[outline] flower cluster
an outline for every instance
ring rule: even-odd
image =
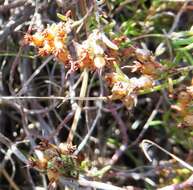
[[[39,55],[42,56],[54,55],[58,60],[66,64],[69,58],[69,52],[68,52],[66,44],[67,36],[66,28],[64,23],[60,22],[61,23],[55,24],[55,23],[47,27],[47,28],[40,32],[38,31],[34,34],[33,35],[27,34],[25,35],[24,40],[26,44],[29,44],[33,46],[38,48]]]
[[[94,30],[88,37],[88,38],[79,45],[77,45],[77,52],[79,59],[79,63],[80,67],[99,68],[101,68],[105,66],[106,64],[106,56],[105,51],[107,48],[115,50],[118,50],[118,46],[109,40],[104,33],[103,33],[98,30]]]
[[[79,168],[80,164],[83,159],[81,156],[77,156],[73,155],[74,151],[75,151],[76,147],[68,144],[62,143],[58,146],[58,147],[52,144],[48,143],[48,141],[47,140],[43,140],[39,145],[35,147],[35,152],[39,151],[39,156],[38,158],[34,157],[30,157],[29,161],[29,165],[34,168],[46,173],[50,182],[50,183],[59,181],[60,176],[62,176],[77,179],[79,175]]]
[[[143,75],[145,75],[154,79],[156,79],[161,75],[159,74],[165,70],[164,66],[160,64],[160,63],[155,60],[155,58],[149,50],[142,49],[131,46],[132,47],[130,47],[123,49],[122,53],[124,57],[129,55],[130,58],[131,56],[134,60],[133,61],[134,65],[130,66],[132,72],[136,72],[138,71]]]
[[[106,65],[106,56],[105,51],[107,48],[115,50],[119,50],[118,49],[117,45],[110,41],[104,33],[99,31],[100,30],[95,30],[90,34],[86,40],[81,43],[75,42],[73,41],[72,43],[76,51],[77,52],[72,52],[77,54],[77,60],[72,60],[70,53],[67,46],[68,33],[69,23],[61,22],[57,24],[48,25],[47,28],[40,32],[36,32],[36,33],[32,35],[28,34],[25,35],[24,40],[25,44],[28,44],[38,48],[39,55],[42,56],[55,55],[53,56],[66,65],[70,63],[74,65],[74,69],[81,68],[88,68],[93,69],[97,68],[100,69]]]
[[[148,88],[150,88],[153,86],[154,82],[151,78],[144,76],[138,77],[140,78],[133,77],[129,78],[125,75],[120,75],[116,73],[110,73],[112,74],[107,74],[106,77],[105,76],[107,82],[112,88],[111,90],[112,94],[110,97],[110,99],[115,100],[121,100],[126,107],[130,109],[131,108],[136,105],[137,101],[137,96],[140,90]]]
[[[181,121],[179,125],[179,126],[184,127],[193,127],[193,116],[192,109],[193,91],[193,81],[192,79],[192,84],[190,86],[186,87],[186,89],[179,92],[177,99],[177,103],[178,104],[170,106],[177,111]]]
[[[130,55],[134,57],[135,61],[134,60],[135,65],[129,67],[132,69],[131,72],[135,72],[139,71],[141,74],[141,76],[137,78],[138,77],[133,77],[129,78],[121,71],[120,70],[118,75],[118,73],[110,73],[106,75],[106,79],[110,87],[112,87],[111,91],[112,95],[110,97],[111,99],[116,100],[118,99],[122,101],[124,105],[128,108],[131,108],[136,105],[137,101],[137,94],[138,96],[140,90],[148,89],[153,87],[155,83],[155,81],[158,77],[160,72],[163,68],[162,65],[155,61],[154,57],[148,52],[148,53],[140,49],[135,48],[131,47],[125,51],[129,51]]]

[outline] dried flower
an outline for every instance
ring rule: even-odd
[[[193,127],[193,115],[191,107],[192,107],[191,103],[193,98],[193,92],[192,94],[193,85],[189,85],[191,86],[186,87],[186,89],[182,91],[178,94],[177,100],[177,104],[175,105],[173,105],[170,107],[178,112],[178,115],[181,119],[181,123],[178,125],[181,126]]]
[[[32,35],[26,34],[24,38],[24,42],[37,48],[40,56],[54,55],[58,60],[66,65],[69,63],[76,65],[76,68],[84,68],[86,67],[92,69],[98,68],[99,69],[106,65],[106,59],[105,50],[108,48],[115,50],[119,50],[118,49],[117,45],[112,42],[108,39],[106,35],[98,30],[94,30],[88,37],[86,40],[81,43],[74,42],[75,47],[77,55],[77,60],[72,61],[71,56],[68,50],[67,45],[67,38],[69,30],[69,24],[73,24],[72,20],[68,19],[68,15],[64,17],[70,22],[66,21],[65,23],[61,22],[57,24],[48,25],[47,28],[40,32],[39,31]]]
[[[38,158],[34,157],[30,157],[29,160],[29,164],[30,166],[39,170],[46,173],[50,182],[50,183],[57,182],[61,176],[77,179],[78,178],[80,169],[79,169],[83,157],[81,155],[80,159],[78,154],[78,156],[73,155],[74,151],[76,150],[76,146],[74,146],[70,144],[62,143],[58,146],[51,144],[46,140],[42,140],[39,145],[35,147],[35,150],[41,151],[42,155],[42,156]]]
[[[25,43],[33,46],[38,48],[39,54],[41,56],[47,56],[52,54],[53,55],[60,61],[65,64],[68,62],[69,57],[69,53],[67,49],[66,43],[67,37],[66,27],[64,23],[61,22],[57,24],[48,25],[46,29],[45,29],[41,32],[36,32],[36,33],[32,35],[26,34],[24,38]]]
[[[163,65],[162,65],[156,61],[154,57],[150,51],[138,48],[132,47],[130,47],[123,50],[123,55],[125,56],[129,56],[134,58],[134,59],[133,63],[136,65],[131,66],[132,70],[132,72],[141,71],[139,72],[143,75],[147,75],[150,76],[155,79],[159,76],[160,72],[163,71],[164,68]]]
[[[105,78],[109,86],[113,88],[111,90],[112,93],[110,97],[109,98],[113,100],[117,100],[117,99],[121,100],[126,107],[130,109],[131,108],[137,104],[137,96],[139,92],[139,90],[144,89],[151,88],[154,84],[154,80],[150,76],[144,75],[138,78],[134,77],[128,78],[124,73],[120,74],[114,73],[108,73]]]
[[[105,66],[106,65],[105,54],[105,50],[106,48],[110,48],[116,50],[118,50],[118,47],[112,42],[108,39],[104,33],[97,31],[99,30],[95,30],[87,37],[89,38],[82,43],[82,44],[77,46],[77,52],[79,59],[81,69],[83,67],[97,68],[99,69]],[[82,54],[82,52],[86,52],[86,56],[84,57]],[[86,57],[87,59],[84,58]]]

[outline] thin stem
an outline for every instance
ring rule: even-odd
[[[1,171],[4,176],[9,183],[11,187],[15,190],[20,190],[20,189],[17,185],[9,175],[5,169],[3,169],[5,168],[1,169]]]
[[[101,115],[101,110],[99,109],[96,117],[95,120],[94,120],[92,125],[90,129],[87,134],[79,145],[77,149],[74,153],[75,155],[79,155],[78,154],[84,147],[88,141],[88,140],[92,133],[95,128],[96,125],[98,120]]]
[[[19,55],[17,54],[19,53],[5,52],[1,52],[0,50],[0,58],[2,55],[2,57],[6,56],[11,57],[17,57],[15,56],[23,57],[24,58],[35,59],[36,56],[23,54]]]
[[[142,130],[138,136],[135,141],[133,141],[131,145],[128,146],[130,147],[136,145],[143,137],[147,130],[148,130],[150,122],[154,119],[158,112],[160,106],[163,100],[163,99],[161,96],[155,108],[152,112],[150,116],[146,122]]]
[[[26,89],[29,84],[34,78],[34,77],[40,73],[40,72],[48,63],[49,62],[52,60],[53,56],[49,56],[39,67],[39,68],[35,70],[35,71],[30,77],[23,85],[23,87],[19,90],[20,91],[16,94],[19,95],[23,94],[26,90]]]
[[[68,143],[71,144],[72,144],[73,138],[74,138],[74,134],[77,128],[78,122],[79,121],[82,109],[83,101],[81,100],[79,100],[78,104],[74,117],[70,132],[69,133],[67,140]],[[84,98],[86,94],[88,83],[88,77],[89,73],[86,67],[83,72],[83,79],[81,88],[80,92],[80,96],[78,97],[83,98]]]
[[[71,100],[88,101],[93,101],[98,100],[105,101],[109,98],[104,96],[98,97],[75,97],[65,96],[67,97],[59,96],[0,96],[0,101],[18,100],[30,100],[34,99],[41,100],[61,100],[66,101]]]
[[[149,89],[141,90],[139,92],[140,95],[146,94],[150,94],[148,93],[159,91],[168,87],[170,85],[167,83],[163,83],[163,84],[155,86],[155,87]],[[173,81],[173,85],[178,84],[183,81],[186,77],[184,76],[179,77],[178,79],[174,80]]]
[[[143,150],[146,157],[147,157],[150,162],[152,161],[152,160],[148,154],[147,152],[147,148],[148,148],[147,144],[150,144],[156,147],[165,153],[170,156],[181,164],[188,169],[193,172],[193,166],[192,166],[178,157],[166,150],[154,142],[150,140],[146,139],[144,139],[141,143],[142,150]]]

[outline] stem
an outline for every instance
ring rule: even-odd
[[[141,90],[139,91],[139,95],[149,94],[150,93],[162,90],[163,89],[168,88],[169,84],[167,83],[163,83],[163,84],[155,86],[153,88]],[[180,83],[187,77],[184,76],[182,76],[177,79],[173,80],[173,85],[175,85]]]
[[[83,102],[82,100],[79,100],[78,104],[74,117],[70,132],[69,133],[67,140],[67,143],[72,144],[73,138],[74,138],[74,134],[77,128],[78,122],[80,118]],[[86,67],[83,72],[83,79],[81,88],[79,97],[82,98],[84,98],[86,94],[88,83],[88,73],[89,73]]]
[[[95,189],[111,190],[124,190],[124,188],[123,188],[109,184],[96,181],[89,181],[85,179],[79,179],[78,181],[81,186],[94,188]]]
[[[171,153],[160,146],[154,142],[150,140],[146,139],[144,139],[141,143],[140,145],[145,155],[150,162],[152,162],[152,160],[148,154],[147,151],[148,145],[146,144],[150,144],[156,147],[171,157],[177,161],[182,165],[188,169],[193,172],[193,166],[192,166],[183,160]]]
[[[19,55],[17,54],[19,53],[5,52],[0,51],[0,57],[3,56],[1,57],[6,56],[15,57]],[[35,59],[35,56],[34,55],[30,55],[22,54],[18,56],[21,57],[26,58],[32,59]]]
[[[23,94],[24,92],[25,94],[26,89],[31,81],[33,80],[35,76],[37,76],[40,72],[48,63],[49,62],[52,60],[53,56],[49,56],[40,66],[36,69],[26,82],[24,83],[22,87],[17,94],[17,96],[19,96]]]
[[[105,96],[95,97],[75,97],[65,96],[67,97],[61,96],[0,96],[0,103],[3,103],[3,101],[7,101],[24,100],[34,100],[32,99],[39,100],[62,100],[63,102],[71,100],[75,100],[88,101],[97,101],[95,100],[102,101],[107,101],[108,99],[109,98]]]
[[[9,183],[11,187],[15,190],[20,190],[20,188],[18,186],[14,181],[9,175],[5,169],[3,167],[0,172],[2,172],[2,173],[6,179]]]
[[[80,179],[76,181],[77,180],[69,180],[68,178],[60,177],[60,181],[63,185],[68,186],[73,189],[82,189],[81,187],[82,185],[83,189],[93,189],[110,190],[124,190],[127,188],[123,187],[120,187],[106,183],[101,182],[97,181],[92,181],[82,178],[80,178]],[[135,190],[133,189],[137,190],[141,190],[140,188],[132,187],[134,186],[129,186],[128,189]]]

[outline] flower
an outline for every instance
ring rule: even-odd
[[[39,55],[42,56],[54,55],[59,61],[65,64],[68,62],[69,57],[69,53],[67,49],[66,42],[67,38],[67,34],[65,26],[65,24],[61,22],[57,24],[48,25],[47,28],[40,32],[39,31],[35,33],[32,35],[26,34],[24,37],[24,41],[25,43],[35,47],[38,48]]]

